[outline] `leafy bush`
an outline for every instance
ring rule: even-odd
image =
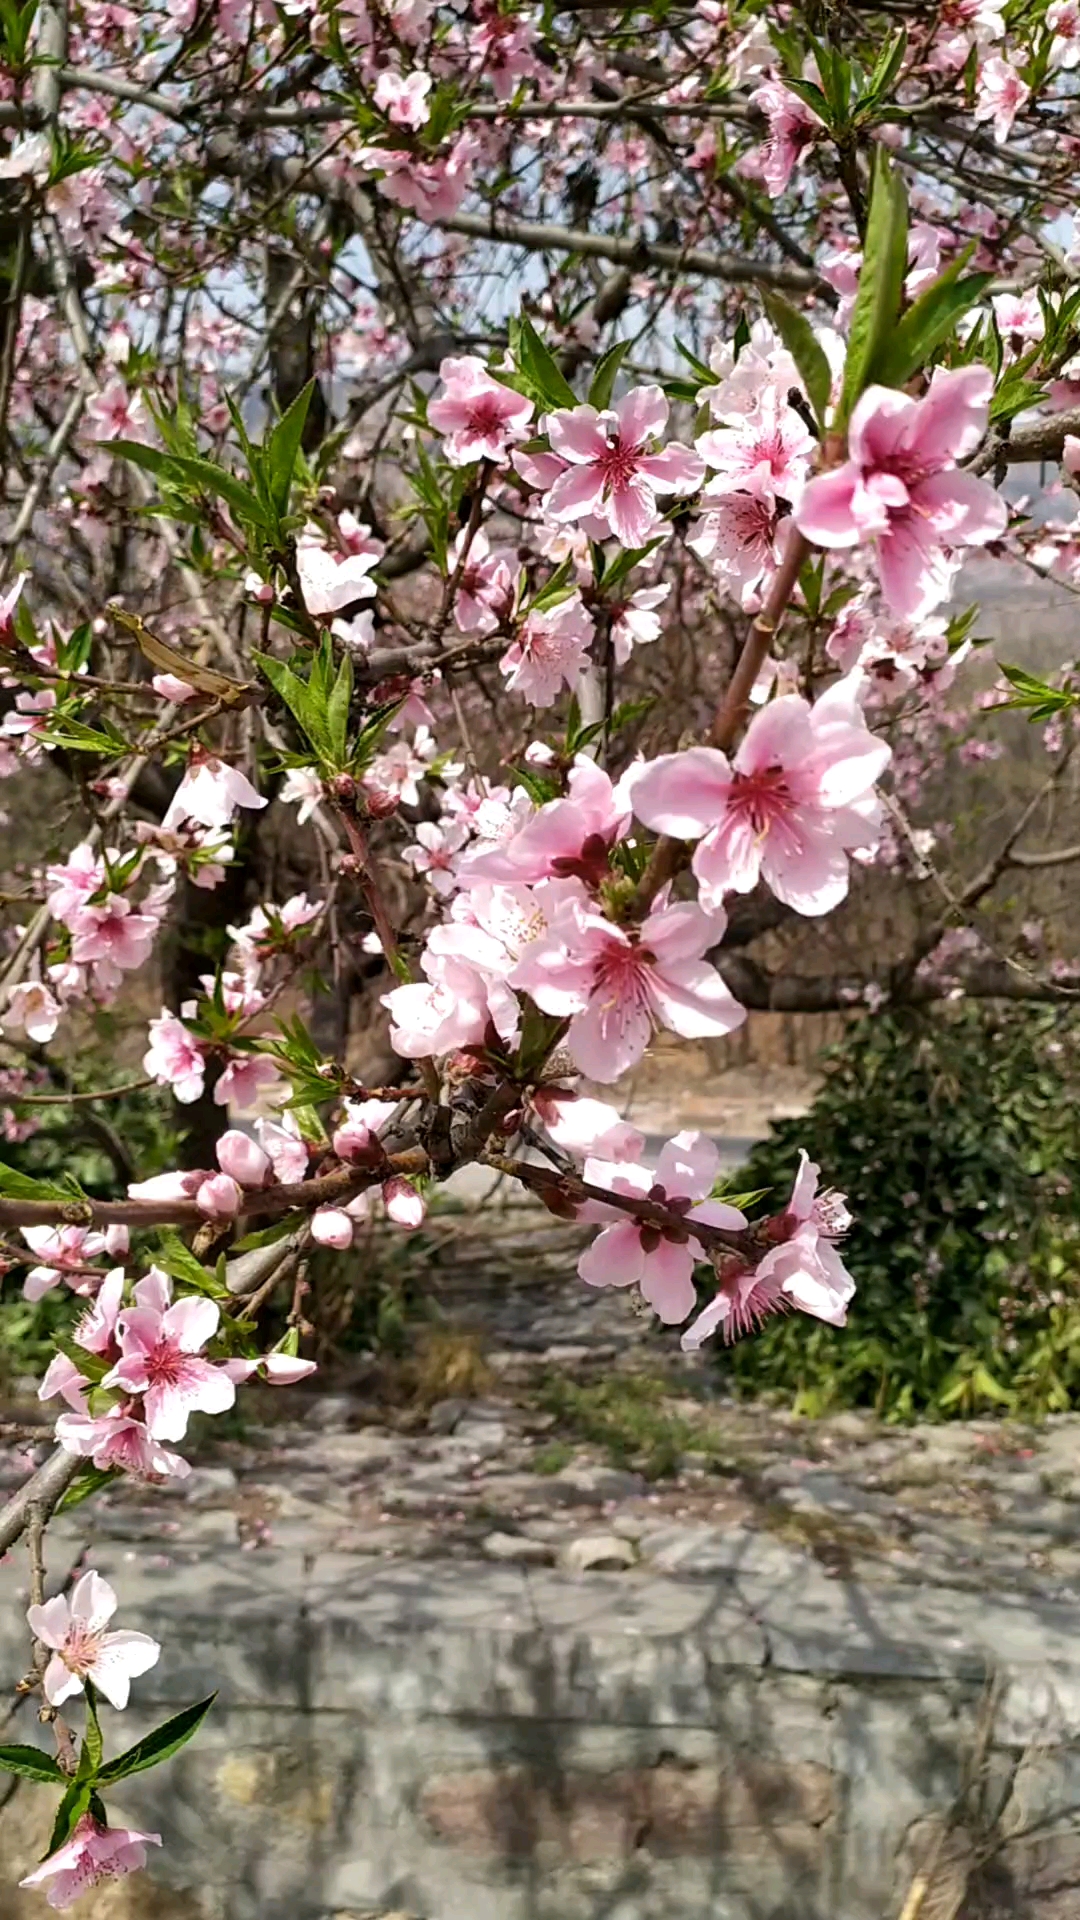
[[[1080,1149],[1075,1103],[1080,1055],[1080,1021],[1066,1010],[996,1005],[904,1012],[861,1019],[829,1058],[825,1084],[809,1116],[779,1124],[754,1152],[736,1185],[768,1189],[779,1205],[790,1191],[800,1145],[807,1144],[830,1184],[847,1193],[855,1221],[843,1254],[858,1286],[846,1329],[824,1327],[797,1314],[778,1320],[720,1357],[741,1390],[778,1390],[806,1413],[869,1405],[892,1420],[921,1415],[964,1417],[996,1410],[1036,1415],[1080,1404]]]

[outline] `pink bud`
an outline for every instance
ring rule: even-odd
[[[154,690],[160,697],[174,705],[180,705],[198,697],[198,691],[193,685],[170,673],[152,675],[151,684]]]
[[[242,1187],[259,1187],[265,1184],[271,1172],[271,1158],[255,1141],[238,1129],[229,1129],[217,1141],[216,1152],[221,1172],[229,1176]]]
[[[361,1122],[352,1121],[344,1123],[335,1129],[332,1136],[332,1143],[334,1151],[340,1159],[347,1161],[358,1159],[363,1156],[372,1143],[373,1135],[370,1127]]]
[[[113,1224],[106,1229],[105,1242],[107,1253],[114,1258],[122,1256],[128,1252],[130,1241],[129,1228],[124,1224]]]
[[[312,1237],[319,1244],[343,1250],[351,1246],[353,1237],[353,1222],[345,1212],[336,1208],[320,1208],[313,1215],[310,1222]]]
[[[418,1227],[425,1217],[426,1207],[423,1198],[410,1181],[401,1176],[394,1176],[383,1184],[382,1194],[388,1217],[397,1224],[410,1229]]]
[[[266,1377],[269,1383],[282,1385],[291,1384],[310,1375],[317,1370],[315,1362],[281,1352],[271,1352],[265,1356],[264,1364]]]
[[[199,1187],[195,1197],[198,1208],[210,1217],[225,1219],[233,1217],[238,1211],[242,1200],[241,1189],[233,1179],[224,1173],[207,1176]]]
[[[152,1177],[142,1182],[130,1183],[127,1190],[130,1198],[151,1202],[160,1201],[169,1202],[194,1196],[202,1183],[210,1177],[206,1172],[195,1170],[187,1172],[175,1171]]]

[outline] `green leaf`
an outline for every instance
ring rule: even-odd
[[[112,758],[128,750],[128,744],[120,734],[113,732],[107,733],[91,727],[74,717],[61,714],[49,722],[39,736],[45,743],[63,750],[100,753]]]
[[[957,321],[980,299],[994,277],[991,273],[977,273],[964,278],[960,277],[973,248],[969,248],[926,288],[903,315],[888,341],[877,369],[877,377],[886,385],[903,386],[914,373],[926,364],[934,352],[950,335]]]
[[[515,359],[521,372],[533,390],[534,396],[540,406],[549,409],[575,408],[579,403],[577,396],[526,314],[522,314],[515,323],[512,341]]]
[[[89,1806],[92,1790],[89,1782],[75,1780],[68,1787],[58,1808],[49,1842],[43,1858],[47,1858],[65,1844]]]
[[[715,371],[704,362],[679,339],[675,338],[674,345],[681,356],[690,366],[696,374],[703,385],[711,385],[718,384],[719,377]]]
[[[901,27],[890,43],[886,43],[870,77],[868,87],[857,103],[857,110],[875,105],[891,93],[901,69],[907,48],[907,28]]]
[[[599,362],[588,391],[588,403],[599,410],[607,409],[610,405],[615,379],[623,361],[631,346],[631,341],[620,341],[611,347]]]
[[[90,1782],[96,1779],[103,1757],[104,1745],[96,1710],[96,1695],[92,1681],[88,1677],[85,1682],[86,1712],[84,1735],[80,1749],[76,1780]]]
[[[530,603],[529,612],[536,613],[546,611],[560,604],[577,590],[571,583],[573,568],[573,561],[569,558],[563,561]]]
[[[213,1274],[202,1265],[188,1246],[176,1235],[170,1232],[161,1235],[155,1255],[155,1260],[171,1278],[200,1293],[215,1298],[219,1298],[222,1291],[216,1282]]]
[[[105,1469],[89,1466],[81,1471],[61,1496],[53,1512],[58,1514],[71,1509],[120,1477],[120,1469]]]
[[[806,315],[792,306],[779,295],[763,290],[762,299],[768,316],[794,360],[810,401],[819,429],[823,429],[831,395],[832,375],[827,358]]]
[[[255,651],[253,657],[278,695],[297,721],[321,759],[328,760],[331,756],[330,741],[327,727],[325,710],[321,711],[308,683],[302,680],[287,663],[279,661],[272,656]]]
[[[875,168],[859,286],[852,314],[837,425],[845,425],[863,389],[874,379],[876,362],[887,346],[899,309],[907,263],[907,201],[903,182],[882,147],[875,151]]]
[[[101,1768],[98,1778],[100,1786],[111,1785],[137,1772],[149,1769],[170,1758],[191,1740],[198,1730],[217,1697],[216,1692],[172,1717],[116,1758]]]
[[[279,516],[284,516],[288,510],[293,476],[315,385],[314,377],[298,394],[272,431],[265,443],[265,468],[268,487],[273,504]]]
[[[821,89],[816,84],[785,74],[783,85],[803,100],[818,117],[826,128],[832,129],[832,111],[829,103]]]
[[[0,1745],[0,1769],[17,1776],[53,1784],[63,1781],[65,1777],[55,1758],[30,1745]]]
[[[255,493],[233,475],[205,458],[162,453],[139,442],[115,440],[109,443],[110,453],[125,458],[190,499],[209,494],[222,498],[240,519],[265,533],[270,530],[267,514]]]
[[[343,656],[326,704],[327,728],[332,754],[339,765],[343,765],[347,757],[346,746],[353,686],[353,669],[351,657],[346,650]]]
[[[35,1179],[0,1161],[0,1196],[13,1200],[74,1202],[78,1196],[78,1190],[49,1179]]]

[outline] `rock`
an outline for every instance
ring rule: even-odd
[[[439,1458],[453,1464],[469,1458],[491,1458],[505,1451],[508,1441],[507,1429],[500,1421],[491,1419],[474,1420],[470,1418],[459,1421],[452,1434],[443,1441],[439,1449]]]
[[[438,1436],[445,1436],[453,1433],[460,1422],[470,1410],[470,1401],[459,1397],[449,1397],[435,1403],[428,1412],[427,1427],[429,1433]]]
[[[231,1467],[203,1467],[195,1468],[187,1479],[179,1483],[189,1503],[196,1503],[233,1493],[238,1485],[238,1476]]]
[[[397,1461],[404,1451],[404,1443],[396,1436],[372,1428],[360,1431],[333,1434],[318,1442],[316,1456],[317,1464],[331,1472],[341,1471],[366,1472],[385,1467]]]
[[[612,1533],[597,1533],[578,1536],[566,1543],[559,1556],[559,1564],[567,1572],[581,1574],[589,1572],[623,1571],[637,1563],[632,1544]]]
[[[483,1538],[482,1551],[486,1557],[494,1560],[524,1565],[553,1565],[555,1558],[554,1549],[550,1543],[522,1535],[495,1532]]]
[[[351,1394],[324,1394],[314,1399],[305,1411],[304,1424],[307,1428],[327,1432],[345,1429],[356,1410],[357,1402]]]
[[[609,1501],[618,1501],[640,1497],[647,1491],[647,1483],[642,1476],[634,1472],[585,1463],[577,1463],[564,1469],[546,1482],[550,1496],[570,1504],[576,1502],[601,1505]]]

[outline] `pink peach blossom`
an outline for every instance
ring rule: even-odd
[[[56,1426],[56,1440],[65,1450],[90,1459],[98,1469],[117,1468],[139,1479],[187,1478],[192,1468],[181,1456],[163,1447],[150,1433],[144,1422],[135,1418],[124,1406],[117,1406],[97,1418],[74,1412],[59,1416]]]
[[[513,441],[523,438],[533,413],[533,402],[492,377],[482,361],[473,355],[444,359],[439,369],[444,391],[427,405],[428,423],[444,437],[444,456],[452,466],[464,466],[482,458],[502,464]]]
[[[103,1384],[144,1398],[146,1425],[153,1440],[173,1441],[183,1438],[192,1412],[221,1413],[234,1405],[235,1388],[222,1369],[203,1358],[201,1350],[217,1331],[221,1313],[216,1303],[204,1297],[184,1297],[162,1310],[137,1305],[121,1314],[118,1324],[122,1357],[105,1377]]]
[[[61,1008],[48,987],[38,980],[28,980],[15,985],[11,990],[0,1022],[4,1027],[24,1031],[31,1040],[40,1043],[47,1043],[55,1033],[61,1017]]]
[[[610,1221],[578,1260],[579,1276],[593,1287],[635,1285],[665,1324],[679,1324],[693,1311],[696,1299],[693,1277],[694,1264],[706,1258],[705,1250],[692,1233],[693,1222],[733,1231],[746,1227],[745,1217],[736,1207],[708,1198],[719,1171],[719,1155],[714,1143],[699,1131],[677,1133],[662,1150],[654,1172],[639,1164],[586,1160],[583,1177],[587,1183],[631,1198],[639,1196],[671,1207],[685,1224],[668,1229],[640,1222],[630,1214],[591,1199],[578,1214],[582,1220]]]
[[[565,688],[572,691],[577,684],[594,632],[594,624],[579,595],[575,594],[550,610],[529,613],[516,638],[499,661],[500,670],[507,676],[507,688],[520,694],[534,706],[552,706]]]
[[[376,82],[373,95],[375,105],[386,113],[392,124],[405,126],[415,130],[423,126],[429,117],[427,97],[434,83],[430,74],[417,70],[404,76],[389,68],[380,74]]]
[[[115,1709],[122,1710],[128,1703],[131,1679],[147,1672],[159,1660],[160,1644],[143,1633],[127,1630],[105,1631],[118,1603],[114,1589],[92,1569],[80,1576],[69,1599],[61,1594],[28,1609],[26,1618],[34,1636],[53,1652],[42,1681],[45,1698],[54,1708],[82,1691],[88,1678]]]
[[[695,1350],[720,1327],[728,1341],[758,1326],[768,1314],[793,1306],[833,1325],[843,1326],[855,1283],[836,1252],[835,1241],[852,1223],[843,1195],[833,1192],[817,1193],[819,1169],[803,1150],[788,1210],[768,1224],[776,1243],[753,1268],[736,1266],[717,1294],[682,1337],[683,1349]]]
[[[686,901],[655,909],[633,933],[612,924],[599,913],[570,901],[541,936],[526,948],[509,979],[511,984],[529,993],[543,1012],[570,1020],[565,1043],[577,1067],[594,1081],[612,1082],[641,1058],[655,1028],[665,1027],[689,1039],[729,1033],[745,1019],[745,1011],[734,999],[717,970],[701,956],[721,939],[725,921]]]
[[[993,120],[994,140],[1000,145],[1008,140],[1015,118],[1030,98],[1030,88],[1016,68],[1000,55],[994,54],[982,61],[976,76],[976,101],[973,117],[976,122]]]
[[[240,771],[213,757],[193,752],[184,776],[161,822],[167,831],[185,820],[194,820],[207,827],[228,826],[237,808],[262,809],[268,804]]]
[[[802,914],[819,915],[836,906],[848,890],[848,851],[876,846],[880,823],[873,785],[891,759],[890,748],[867,729],[857,700],[857,674],[830,687],[812,707],[797,694],[777,697],[754,716],[732,764],[720,750],[700,746],[647,763],[630,775],[634,812],[647,825],[681,839],[701,838],[692,864],[705,908],[719,907],[727,891],[749,892],[762,876],[778,898]]]
[[[79,1820],[70,1838],[18,1884],[23,1887],[36,1887],[52,1881],[47,1897],[48,1904],[56,1910],[65,1909],[83,1894],[106,1881],[121,1878],[146,1866],[146,1846],[162,1844],[160,1835],[122,1827],[106,1827],[87,1812]]]
[[[556,522],[577,521],[596,515],[604,518],[613,536],[628,548],[644,547],[657,524],[657,493],[687,494],[696,490],[704,476],[704,463],[698,455],[676,442],[650,453],[648,445],[665,431],[669,403],[660,387],[635,388],[612,408],[601,412],[586,405],[549,414],[547,424],[552,449],[567,465],[552,486],[544,503],[545,512]]]
[[[802,99],[777,80],[768,79],[749,95],[750,104],[765,116],[768,130],[762,147],[739,163],[738,170],[760,176],[772,198],[780,196],[787,188],[794,170],[824,131],[820,119]]]
[[[950,556],[955,549],[996,539],[1005,531],[1008,507],[992,485],[956,465],[977,446],[986,429],[993,377],[988,367],[971,366],[950,370],[935,368],[926,396],[917,400],[894,389],[870,386],[855,406],[848,431],[848,461],[810,481],[794,514],[795,523],[807,538],[824,547],[847,548],[868,541],[874,543],[882,590],[894,614],[913,620],[931,611],[948,594],[955,569]]]
[[[507,841],[497,848],[464,857],[458,872],[470,886],[474,880],[537,881],[546,877],[576,877],[593,886],[608,876],[610,848],[626,835],[632,815],[626,779],[616,784],[587,755],[579,754],[569,772],[567,797],[544,803]]]
[[[298,541],[296,558],[297,571],[306,610],[314,617],[338,613],[355,602],[376,596],[376,584],[370,577],[370,570],[377,562],[378,555],[369,551],[342,557],[331,552],[325,546],[310,540]]]
[[[566,1152],[582,1159],[589,1157],[611,1162],[636,1161],[644,1150],[645,1136],[621,1117],[616,1109],[608,1103],[557,1088],[539,1088],[532,1097],[532,1106],[554,1143]]]
[[[610,633],[615,665],[624,666],[630,657],[634,647],[652,643],[660,636],[662,623],[656,609],[663,605],[671,591],[671,581],[636,589],[625,601],[613,604],[610,609]]]
[[[190,1104],[200,1098],[205,1083],[206,1060],[202,1046],[181,1019],[164,1008],[161,1016],[149,1023],[150,1046],[143,1058],[144,1071],[160,1085],[171,1086],[176,1099],[182,1104]],[[184,1007],[194,1014],[195,1002],[187,1002]]]

